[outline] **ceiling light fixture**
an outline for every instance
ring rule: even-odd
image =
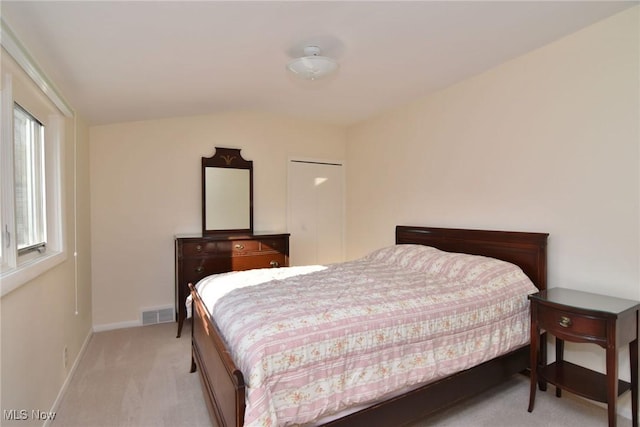
[[[338,67],[338,63],[331,58],[319,55],[321,52],[319,47],[315,46],[308,46],[304,48],[304,56],[293,60],[286,66],[292,73],[301,78],[308,80],[314,80],[322,78],[334,72]]]

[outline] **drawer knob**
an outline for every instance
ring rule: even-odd
[[[197,251],[201,251],[202,250],[202,246],[201,245],[197,245],[196,248]]]
[[[275,268],[279,267],[279,262],[274,260],[270,262],[270,266],[273,268]]]
[[[242,244],[236,244],[235,247],[235,249],[240,250],[244,249],[244,245]]]
[[[566,316],[561,316],[561,317],[558,323],[559,323],[560,326],[566,328],[571,326],[572,324],[572,322],[570,318]]]
[[[204,267],[203,266],[199,266],[195,268],[195,272],[198,273],[202,273],[204,271]]]

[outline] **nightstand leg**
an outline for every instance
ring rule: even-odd
[[[539,335],[540,342],[539,340],[539,347],[538,354],[539,352],[538,361],[538,365],[539,367],[543,366],[547,366],[547,333],[546,331]],[[539,390],[546,392],[547,388],[547,383],[546,379],[542,378],[538,374],[538,386]]]
[[[532,412],[534,406],[536,394],[537,371],[539,360],[539,343],[540,337],[534,312],[532,309],[532,317],[530,337],[530,397],[529,401],[528,412]]]
[[[630,364],[630,372],[632,404],[632,427],[638,427],[638,338],[629,344]]]
[[[617,351],[615,343],[611,343],[607,346],[606,353],[606,361],[607,369],[606,373],[607,377],[607,397],[608,415],[609,427],[615,427],[617,422],[616,406],[618,394],[618,380],[617,357]]]
[[[556,363],[559,364],[563,361],[564,353],[564,340],[563,340],[556,338],[556,350],[555,348],[556,356]],[[560,387],[556,385],[556,397],[561,397],[562,395],[562,390]]]

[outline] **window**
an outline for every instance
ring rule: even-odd
[[[0,19],[0,238],[0,297],[42,274],[65,260],[66,252],[64,223],[63,158],[66,128],[72,126],[67,119],[75,119],[74,112],[4,21]]]
[[[44,126],[29,113],[17,104],[15,104],[14,111],[14,175],[16,242],[18,256],[27,256],[35,250],[42,254],[46,247],[46,215],[44,146]]]
[[[66,259],[63,224],[62,176],[61,171],[64,139],[65,119],[56,106],[42,97],[40,92],[21,73],[17,68],[6,67],[3,59],[2,85],[0,92],[0,243],[0,297],[35,278]]]

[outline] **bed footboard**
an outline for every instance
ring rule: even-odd
[[[245,385],[243,375],[234,363],[227,350],[217,327],[213,322],[205,306],[195,288],[189,283],[193,300],[192,305],[192,363],[191,372],[198,370],[202,384],[204,396],[210,413],[219,427],[242,427],[244,422]]]

